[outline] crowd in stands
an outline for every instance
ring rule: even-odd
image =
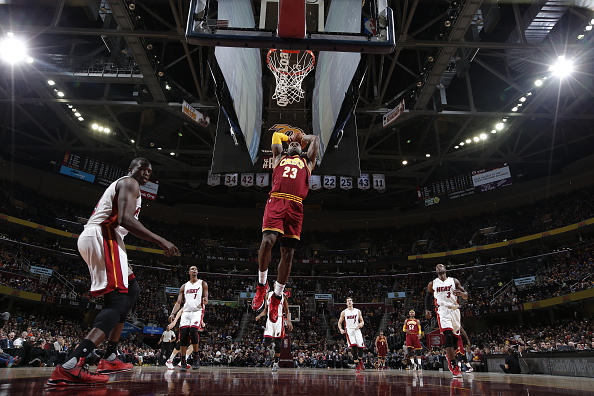
[[[361,230],[357,233],[356,243],[344,237],[344,233],[309,230],[303,234],[297,258],[327,260],[335,262],[346,260],[364,260],[369,262],[425,253],[446,251],[498,242],[553,229],[594,217],[594,202],[590,199],[594,192],[594,185],[563,194],[525,206],[480,214],[476,216],[404,227],[400,228]],[[176,244],[183,256],[204,259],[208,257],[221,257],[228,259],[255,260],[261,232],[257,226],[249,229],[236,229],[225,227],[202,226],[194,224],[167,224],[143,218],[143,223],[149,228]],[[17,183],[0,180],[0,212],[49,226],[77,233],[82,230],[82,221],[90,215],[90,208],[65,202],[41,195]],[[130,245],[155,247],[150,243],[129,234],[126,241]]]

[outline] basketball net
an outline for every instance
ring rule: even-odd
[[[315,57],[312,51],[308,50],[304,51],[282,50],[270,49],[267,56],[267,61],[268,67],[274,75],[276,80],[276,87],[272,99],[277,101],[277,104],[282,107],[295,102],[299,102],[305,95],[305,91],[301,88],[302,82],[305,77],[314,67],[315,63]]]

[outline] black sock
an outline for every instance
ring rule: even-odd
[[[91,341],[87,339],[83,339],[69,357],[84,358],[86,358],[88,355],[92,353],[95,348],[95,344]]]
[[[277,363],[279,362],[279,356],[275,356],[274,358],[274,362]]]
[[[105,351],[104,359],[107,359],[113,354],[117,355],[117,348],[118,342],[112,341],[108,341],[108,346]]]

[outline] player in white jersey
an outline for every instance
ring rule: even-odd
[[[429,282],[425,299],[426,313],[427,319],[431,318],[431,307],[432,301],[436,312],[440,330],[443,334],[445,338],[446,353],[448,361],[449,368],[454,377],[458,378],[462,376],[459,368],[455,362],[455,350],[457,347],[461,324],[458,297],[468,299],[468,294],[456,278],[447,277],[445,265],[439,263],[436,267],[437,278]]]
[[[180,339],[181,365],[182,371],[186,371],[186,352],[191,340],[193,348],[193,369],[199,369],[199,339],[198,330],[202,330],[202,326],[205,306],[208,302],[208,286],[206,282],[198,278],[198,270],[196,266],[191,266],[189,269],[190,280],[180,287],[178,298],[169,317],[169,322],[173,321],[183,302],[183,311],[180,322]]]
[[[152,172],[151,162],[144,158],[136,158],[131,162],[128,175],[113,182],[104,192],[78,240],[78,249],[88,266],[91,277],[91,293],[93,297],[104,296],[104,307],[96,317],[93,328],[71,353],[64,363],[56,367],[46,384],[55,386],[82,385],[91,385],[105,383],[109,380],[108,374],[131,370],[132,366],[116,359],[117,344],[128,312],[137,299],[140,289],[128,265],[123,237],[130,232],[138,237],[159,244],[167,256],[179,253],[177,247],[170,242],[146,229],[138,220],[140,208],[140,185],[144,185],[149,179]],[[89,373],[84,366],[84,359],[107,337],[108,343],[104,358],[99,363],[96,374]]]
[[[353,300],[350,296],[346,301],[347,308],[341,312],[340,318],[338,322],[338,328],[341,334],[345,334],[346,336],[347,342],[352,349],[353,358],[356,365],[356,372],[360,372],[361,370],[365,370],[363,359],[363,350],[365,347],[362,334],[360,329],[364,326],[364,321],[360,310],[353,307]],[[341,323],[345,322],[345,328],[344,330]]]
[[[274,291],[269,291],[266,296],[264,309],[262,311],[255,319],[257,321],[266,315],[267,318],[264,333],[265,343],[268,345],[273,342],[275,355],[271,370],[274,372],[278,371],[281,348],[281,341],[285,336],[285,326],[289,333],[293,328],[291,321],[291,317],[288,305],[288,300],[283,292],[280,302],[276,308],[277,310],[278,318],[284,318],[284,320],[278,320],[273,323],[270,319],[270,309],[272,309],[271,299],[277,297],[273,297]]]

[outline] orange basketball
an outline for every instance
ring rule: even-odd
[[[307,142],[302,140],[303,135],[305,135],[301,132],[297,131],[291,136],[291,141],[299,142],[301,145],[302,149],[303,149],[307,146]]]

